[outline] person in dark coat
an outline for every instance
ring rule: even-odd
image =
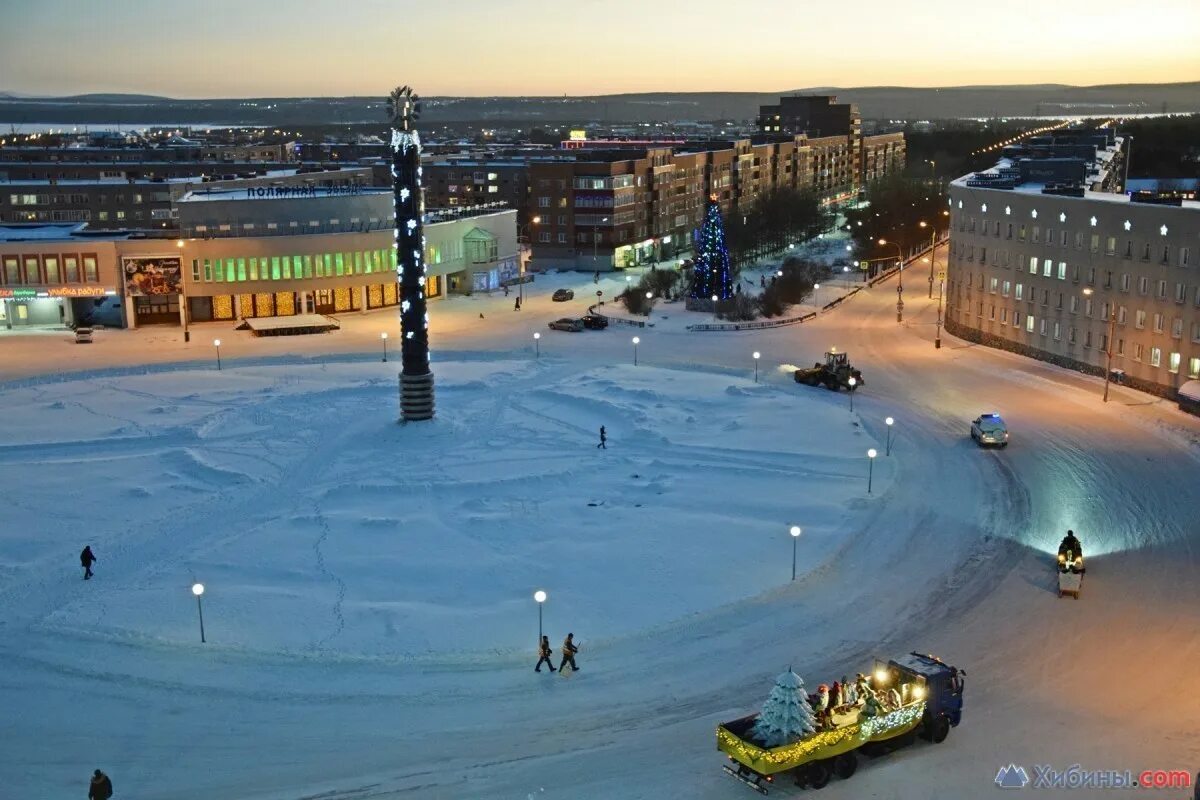
[[[539,659],[535,668],[535,672],[540,672],[540,668],[543,662],[547,665],[551,673],[557,671],[552,662],[552,649],[549,643],[548,636],[543,635],[539,644]]]
[[[605,427],[601,425],[599,433],[600,440],[597,446],[597,449],[606,449],[606,440],[607,440]]]
[[[520,295],[515,299],[514,306],[514,311],[521,311],[521,304]]]
[[[111,781],[107,775],[103,773],[100,769],[96,769],[90,782],[88,800],[109,800],[113,793],[113,789]]]
[[[576,671],[579,669],[575,661],[575,655],[579,650],[573,640],[573,633],[568,633],[564,641],[562,648],[562,660],[559,667],[560,671],[569,663],[572,669]]]
[[[92,564],[98,560],[92,552],[89,545],[84,548],[80,555],[81,564],[85,570],[84,575],[85,581],[94,575],[91,569]]]

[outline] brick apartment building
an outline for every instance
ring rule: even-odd
[[[618,269],[670,258],[691,248],[690,233],[699,226],[708,196],[716,195],[725,217],[750,208],[759,197],[778,188],[813,189],[829,202],[853,197],[859,183],[855,171],[856,156],[849,135],[809,139],[804,135],[763,135],[750,139],[685,143],[659,147],[641,144],[635,147],[579,147],[570,151],[572,160],[529,162],[529,216],[539,220],[531,229],[534,269]],[[902,165],[902,155],[891,152],[891,166]],[[881,171],[887,168],[882,156],[873,161]]]

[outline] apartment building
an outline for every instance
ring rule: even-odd
[[[146,176],[144,165],[130,171],[113,165],[80,164],[58,164],[41,179],[0,180],[0,223],[87,223],[91,230],[175,230],[178,226],[175,200],[196,187],[317,187],[371,185],[373,178],[371,167],[331,168],[292,165],[281,169],[267,169],[255,164],[240,172],[227,172],[224,164],[214,172],[212,164],[203,165],[204,172],[197,172],[197,165],[172,165],[189,167],[181,177]],[[89,177],[64,177],[90,173]]]
[[[995,167],[951,181],[949,195],[951,225],[945,323],[947,330],[963,338],[1102,376],[1110,360],[1117,379],[1146,391],[1173,398],[1184,381],[1200,379],[1200,202],[1176,196],[1123,192],[1126,142],[1107,129],[1097,132],[1076,131],[1056,142],[1050,138],[1008,151]],[[1070,145],[1076,151],[1066,154],[1060,145]]]
[[[690,250],[692,232],[699,227],[709,196],[715,196],[725,217],[746,212],[764,195],[778,188],[815,189],[828,203],[851,198],[856,191],[854,150],[848,135],[810,139],[803,134],[790,136],[770,134],[747,139],[661,143],[602,148],[576,147],[555,160],[530,161],[528,211],[533,254],[532,269],[620,269],[671,258]]]
[[[891,173],[903,170],[906,156],[904,133],[886,133],[864,137],[862,119],[856,104],[836,102],[836,96],[814,95],[781,96],[778,104],[760,106],[757,122],[760,132],[767,134],[806,134],[810,142],[820,143],[821,161],[816,165],[815,180],[823,193],[837,191],[838,187],[849,185],[856,192],[869,183]]]

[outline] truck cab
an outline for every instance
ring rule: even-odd
[[[963,695],[966,673],[944,662],[935,656],[914,652],[889,661],[886,670],[896,676],[896,682],[904,684],[915,684],[924,695],[926,706],[923,722],[923,735],[935,743],[945,739],[950,727],[955,727],[962,721]]]

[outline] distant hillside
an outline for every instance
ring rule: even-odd
[[[943,119],[947,118],[1200,112],[1200,82],[1166,84],[1126,84],[1080,87],[1053,84],[1012,86],[810,88],[796,91],[687,93],[666,92],[573,97],[426,97],[424,123],[472,122],[523,125],[607,122],[699,121],[755,118],[759,106],[775,102],[782,93],[836,94],[842,102],[855,102],[866,119]],[[379,123],[383,120],[383,97],[261,98],[180,100],[146,95],[92,94],[61,98],[40,98],[0,95],[0,123],[104,124],[141,125],[157,123],[279,125]]]

